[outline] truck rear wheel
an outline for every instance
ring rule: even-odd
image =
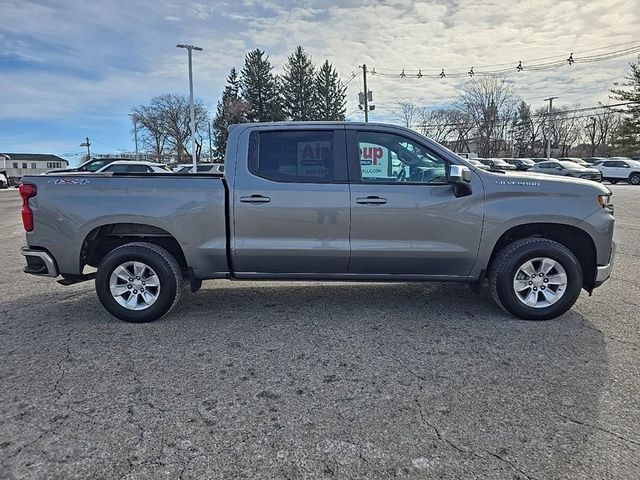
[[[113,250],[105,256],[99,265],[95,283],[97,295],[103,306],[114,316],[126,322],[140,323],[154,321],[167,313],[175,306],[182,292],[183,282],[180,268],[176,260],[166,249],[151,243],[138,242],[123,245]]]
[[[527,320],[548,320],[562,315],[574,305],[580,293],[583,279],[581,265],[573,253],[563,245],[552,240],[537,238],[529,238],[516,241],[504,248],[494,259],[488,274],[492,295],[497,304],[505,310],[519,318]]]

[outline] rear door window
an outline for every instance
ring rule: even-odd
[[[153,171],[151,168],[146,165],[130,165],[128,170],[132,173],[147,173]]]
[[[336,133],[332,130],[304,130],[296,131],[289,130],[285,131],[261,131],[252,133],[249,170],[255,175],[270,180],[281,182],[310,183],[331,183],[346,180],[346,162],[344,154],[344,142],[336,141]]]
[[[125,173],[129,172],[128,165],[118,164],[107,166],[103,171],[107,172],[120,173]]]

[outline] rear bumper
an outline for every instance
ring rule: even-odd
[[[49,253],[43,250],[38,250],[27,247],[22,247],[21,252],[28,264],[24,268],[24,272],[27,273],[40,276],[53,277],[57,277],[59,274],[55,260]]]
[[[616,248],[615,242],[612,242],[610,254],[609,261],[606,265],[597,266],[596,271],[596,275],[594,285],[594,287],[598,287],[607,280],[610,276],[612,272],[614,259]]]

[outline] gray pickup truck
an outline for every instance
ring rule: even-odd
[[[101,304],[113,315],[128,322],[150,322],[169,312],[188,283],[195,292],[205,279],[257,280],[262,279],[401,281],[462,281],[478,290],[486,277],[496,304],[521,319],[542,320],[557,317],[572,307],[583,288],[590,292],[610,276],[614,254],[611,191],[597,182],[476,168],[442,146],[414,132],[394,125],[342,123],[295,123],[243,124],[230,127],[224,174],[60,174],[24,177],[20,191],[23,201],[22,213],[28,245],[22,249],[28,274],[62,278],[58,283],[69,284],[93,278]]]

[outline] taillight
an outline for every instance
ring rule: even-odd
[[[23,202],[21,211],[22,215],[23,224],[25,231],[30,232],[34,229],[33,213],[29,204],[29,199],[35,197],[37,194],[37,189],[36,185],[32,184],[24,184],[24,183],[19,186],[19,192]]]

